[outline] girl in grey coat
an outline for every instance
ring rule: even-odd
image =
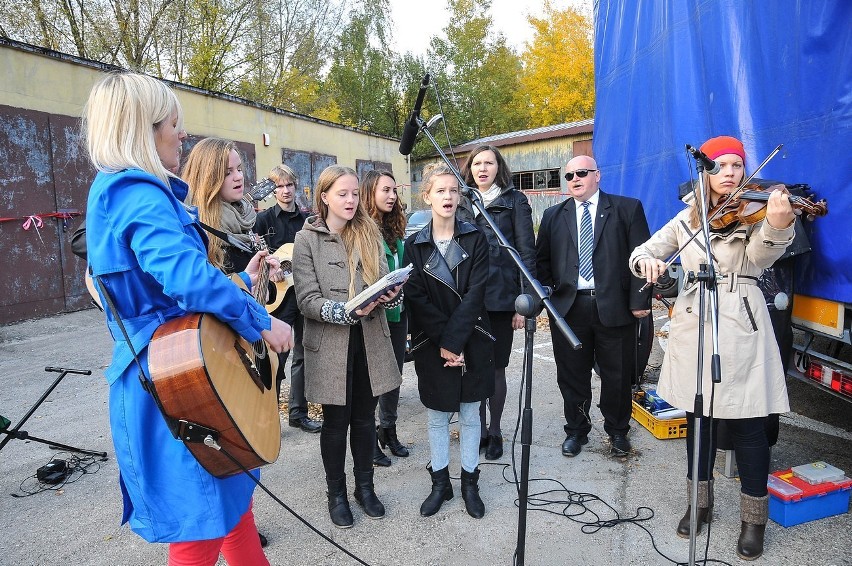
[[[315,190],[315,205],[320,214],[307,218],[304,229],[296,233],[293,256],[294,287],[299,308],[304,316],[305,392],[307,400],[322,404],[324,422],[320,442],[328,489],[328,504],[332,523],[341,528],[352,527],[353,519],[346,492],[345,464],[347,431],[351,433],[351,443],[355,481],[355,499],[371,518],[382,518],[386,511],[375,494],[373,482],[373,449],[376,443],[374,415],[379,395],[400,386],[401,377],[394,355],[384,309],[398,306],[403,300],[398,288],[351,314],[346,312],[345,303],[388,271],[378,228],[359,201],[358,178],[352,169],[334,165],[322,171]]]

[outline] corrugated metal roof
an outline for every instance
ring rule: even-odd
[[[557,137],[561,137],[583,133],[592,133],[594,124],[594,118],[580,121],[571,122],[489,136],[466,142],[453,148],[457,152],[467,151],[479,145],[488,144],[497,147]]]

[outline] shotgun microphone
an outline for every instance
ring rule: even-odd
[[[416,101],[413,109],[405,125],[399,148],[399,152],[403,155],[408,155],[412,152],[416,137],[419,131],[419,126],[417,122],[429,83],[430,76],[427,72],[422,80]]]

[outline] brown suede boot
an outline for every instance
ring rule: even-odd
[[[697,513],[697,534],[701,534],[702,524],[711,522],[714,502],[713,485],[713,480],[707,481],[699,481],[698,488]],[[688,505],[686,512],[679,522],[677,528],[677,535],[682,538],[690,538],[690,523],[691,505]],[[687,501],[691,502],[692,485],[692,480],[687,479]]]
[[[754,560],[762,555],[764,547],[764,541],[765,527],[768,520],[768,508],[769,498],[768,494],[762,497],[754,497],[741,493],[741,531],[737,546],[737,555],[744,560]]]

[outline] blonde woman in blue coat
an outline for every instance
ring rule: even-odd
[[[178,168],[183,138],[182,111],[175,94],[162,82],[140,74],[110,74],[94,86],[83,113],[83,133],[90,158],[98,172],[88,196],[88,262],[93,275],[99,277],[115,304],[147,376],[149,339],[163,322],[193,312],[210,313],[249,341],[265,339],[274,351],[283,351],[292,345],[290,326],[269,316],[264,309],[207,261],[206,239],[182,203],[188,193],[186,184],[169,172]],[[132,353],[109,309],[106,320],[115,342],[112,363],[105,372],[110,389],[110,421],[124,502],[123,520],[146,541],[170,543],[169,564],[215,564],[221,552],[229,564],[266,565],[250,506],[255,483],[243,474],[219,479],[207,473],[180,440],[174,439],[151,395],[143,389]],[[256,278],[261,258],[258,254],[241,275],[249,285]]]

